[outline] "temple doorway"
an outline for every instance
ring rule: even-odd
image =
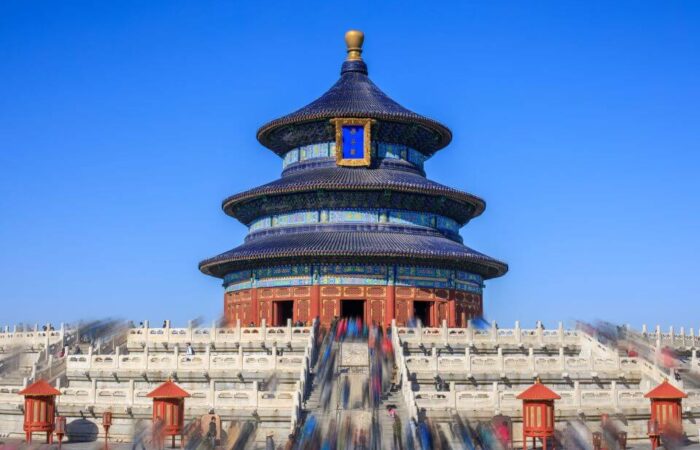
[[[287,320],[293,320],[294,300],[288,300],[286,301],[273,301],[273,308],[274,326],[284,326],[287,324]]]
[[[341,300],[341,318],[361,318],[364,323],[365,320],[365,308],[366,300],[356,300]]]
[[[416,320],[420,320],[421,324],[424,326],[430,326],[430,308],[432,302],[428,301],[413,301],[413,308],[414,306],[413,316]]]

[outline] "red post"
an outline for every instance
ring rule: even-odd
[[[558,394],[545,386],[537,379],[535,383],[516,397],[523,401],[523,449],[527,450],[527,439],[532,438],[534,448],[537,438],[541,439],[543,443],[543,449],[547,449],[548,442],[554,435],[555,414],[554,409],[554,401],[561,398]]]
[[[395,287],[393,283],[387,285],[386,290],[386,300],[385,309],[386,313],[385,318],[385,325],[387,328],[391,327],[392,322],[395,317],[396,304],[395,299]]]
[[[318,283],[314,282],[311,287],[310,296],[310,313],[311,317],[310,318],[312,321],[318,317],[320,320],[320,286]]]
[[[453,328],[457,326],[456,321],[457,323],[456,310],[456,297],[454,288],[449,290],[448,305],[448,326]]]
[[[191,395],[169,379],[146,396],[153,398],[153,413],[154,428],[160,428],[158,441],[160,444],[160,437],[171,436],[173,448],[175,444],[175,436],[179,435],[182,444],[182,435],[184,427],[184,406],[185,398]]]
[[[255,326],[260,326],[259,307],[258,295],[257,288],[253,287],[251,290],[251,311],[252,321]]]
[[[23,395],[25,399],[24,408],[24,422],[23,426],[27,443],[31,445],[33,432],[46,432],[46,443],[53,444],[53,434],[55,427],[55,397],[62,394],[60,392],[44,380],[40,379],[17,394]]]
[[[666,380],[644,396],[650,399],[650,419],[648,425],[648,434],[653,450],[660,444],[660,437],[663,435],[680,435],[682,432],[682,399],[687,397],[687,394],[675,387]]]

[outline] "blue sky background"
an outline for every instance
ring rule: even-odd
[[[510,273],[488,283],[484,298],[487,315],[506,326],[519,318],[526,326],[541,318],[551,327],[559,320],[602,318],[639,326],[643,323],[699,327],[698,260],[700,249],[700,2],[364,2],[34,2],[2,1],[0,5],[0,323],[60,321],[111,316],[159,321],[167,317],[181,324],[199,315],[211,320],[221,312],[223,295],[219,280],[199,274],[197,261],[239,245],[246,228],[221,213],[220,202],[226,196],[277,178],[282,161],[255,141],[257,126],[314,100],[336,81],[345,52],[342,34],[351,27],[366,31],[365,56],[373,80],[402,105],[446,123],[454,132],[454,142],[426,164],[430,178],[486,198],[487,211],[461,231],[467,245],[510,263]]]

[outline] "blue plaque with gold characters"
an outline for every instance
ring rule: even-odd
[[[372,119],[343,118],[333,120],[336,127],[336,157],[337,165],[342,166],[369,166],[371,162],[371,129]]]

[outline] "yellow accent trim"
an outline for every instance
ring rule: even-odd
[[[339,118],[330,120],[336,126],[336,162],[338,166],[356,167],[361,166],[370,166],[371,162],[371,126],[374,122],[374,119],[350,118]],[[359,125],[363,126],[364,134],[364,142],[363,146],[364,156],[362,159],[349,159],[343,158],[343,150],[342,146],[343,141],[342,130],[343,125]]]

